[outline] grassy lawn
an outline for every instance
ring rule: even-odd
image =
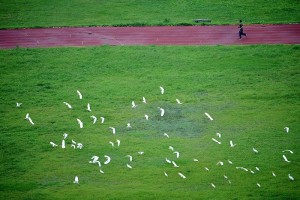
[[[193,22],[194,19],[204,18],[208,18],[212,20],[212,24],[237,24],[239,19],[243,19],[245,24],[270,24],[293,23],[299,23],[300,15],[300,5],[298,0],[290,0],[286,1],[280,0],[267,0],[263,1],[255,0],[238,0],[234,1],[228,0],[224,1],[216,0],[166,0],[162,1],[146,0],[111,0],[109,1],[105,0],[101,1],[97,0],[74,0],[70,1],[64,0],[51,0],[47,1],[41,0],[2,0],[0,3],[0,28],[15,28],[75,26],[119,26],[164,25],[191,25],[198,24]]]
[[[77,48],[22,49],[0,50],[0,72],[1,86],[0,113],[0,199],[215,199],[295,199],[299,197],[300,163],[300,136],[300,100],[299,95],[300,73],[299,64],[300,53],[298,45],[250,46],[214,46],[168,47],[151,45],[146,47],[112,47],[108,46]],[[98,165],[87,163],[93,155],[99,156],[104,174],[100,174]],[[72,139],[85,145],[82,150],[70,147]],[[103,125],[99,120],[93,125],[91,115],[106,117]],[[66,140],[66,149],[60,148],[64,132],[69,134]],[[125,167],[129,160],[126,155],[133,155],[132,169]],[[167,148],[171,145],[180,153],[179,159]],[[165,158],[175,161],[180,167],[176,168],[166,162]],[[121,145],[113,148],[108,141],[116,143],[116,139],[121,140]],[[30,113],[34,126],[24,119],[26,114]],[[111,157],[111,163],[104,165],[104,154]],[[253,170],[256,174],[236,169],[238,166]],[[83,120],[84,127],[80,130],[76,118]],[[165,108],[165,116],[161,117],[158,107]],[[210,121],[203,113],[208,112],[215,120]],[[79,100],[76,90],[82,91],[83,99]],[[116,127],[116,135],[111,134],[110,126]],[[91,103],[92,113],[86,110],[87,103]],[[75,176],[79,176],[79,185],[73,183]],[[132,100],[138,105],[135,109],[130,108]],[[49,144],[50,140],[60,146],[54,148]],[[66,101],[72,105],[72,110],[62,103]],[[229,144],[230,139],[237,145],[232,149]],[[161,95],[159,86],[163,86],[166,92]],[[294,154],[281,152],[287,149],[293,150]],[[178,172],[184,173],[186,180],[179,177]],[[289,181],[288,173],[294,177],[296,181]],[[292,162],[288,163],[283,160],[283,154]],[[253,146],[260,152],[256,155],[252,150]],[[23,102],[22,107],[16,107],[16,102]],[[291,129],[288,134],[284,129],[287,125]],[[231,186],[223,176],[225,174],[231,182]],[[144,114],[149,114],[149,120],[145,121]],[[218,139],[222,144],[215,143],[212,138]],[[142,103],[143,96],[147,99],[147,104]],[[176,104],[176,97],[184,104]],[[131,123],[132,128],[126,128],[126,123]],[[168,133],[170,138],[163,137],[163,133]],[[222,134],[221,139],[216,136],[217,132]],[[215,165],[222,160],[224,165]],[[212,188],[211,183],[215,183],[216,189]],[[139,155],[138,151],[143,151],[144,155]],[[228,164],[228,159],[232,161],[232,165]],[[168,178],[164,176],[164,172],[168,173]],[[276,177],[271,176],[274,170]]]

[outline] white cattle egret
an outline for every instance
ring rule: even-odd
[[[289,173],[288,175],[289,179],[292,181],[294,181],[294,179]]]
[[[117,139],[116,142],[117,142],[117,146],[120,146],[120,140]]]
[[[104,123],[105,118],[104,117],[100,117],[101,119],[101,123]]]
[[[99,167],[101,167],[101,163],[98,161],[99,157],[98,156],[94,156],[90,159],[93,159],[93,161],[89,161],[89,163],[98,163]]]
[[[166,158],[166,162],[170,163],[171,165],[172,162]]]
[[[52,142],[49,143],[53,146],[53,147],[58,146],[58,145]]]
[[[34,125],[34,123],[30,117],[28,119],[31,124]]]
[[[169,146],[169,149],[173,151],[174,151],[174,148],[171,146]]]
[[[165,171],[164,174],[167,178],[168,176],[166,172]]]
[[[72,146],[75,150],[76,146],[73,144],[71,144],[71,148]]]
[[[213,118],[207,113],[204,114],[211,120],[213,120]]]
[[[230,140],[230,147],[233,147],[237,144],[233,144],[232,140]]]
[[[111,159],[109,156],[105,155],[104,157],[107,159],[104,163],[105,165],[109,163],[110,163]]]
[[[64,104],[68,106],[68,108],[70,108],[71,110],[72,107],[69,103],[65,102],[63,102]]]
[[[285,150],[281,152],[286,152],[287,151],[291,153],[292,155],[293,153],[293,151],[289,150]]]
[[[65,133],[63,135],[64,139],[66,139],[68,135],[69,134]]]
[[[255,167],[257,171],[260,171],[258,167]]]
[[[77,146],[77,148],[82,149],[83,147],[82,143],[78,143]]]
[[[229,179],[228,178],[225,174],[224,177],[225,179]]]
[[[77,90],[78,96],[79,94],[79,99],[82,99],[82,96],[79,90]]]
[[[220,133],[216,133],[216,135],[220,138],[221,138],[221,134]]]
[[[215,165],[219,165],[219,164],[223,166],[223,162],[221,161],[220,161]]]
[[[177,158],[179,158],[180,154],[180,153],[176,151],[177,152],[172,152],[175,153]]]
[[[161,94],[164,94],[164,89],[161,85],[160,87],[161,91]]]
[[[65,148],[65,140],[62,140],[62,148]]]
[[[143,103],[147,104],[146,103],[146,100],[144,96],[143,98]]]
[[[216,187],[212,182],[211,185],[213,188],[217,188]]]
[[[19,107],[23,104],[22,103],[18,103],[17,101],[16,106]]]
[[[184,179],[187,178],[181,173],[177,173]]]
[[[231,184],[231,182],[232,181],[228,180],[228,183]]]
[[[100,170],[98,171],[103,174],[104,174],[104,171]]]
[[[276,175],[272,170],[272,174],[275,178],[276,176]]]
[[[260,189],[261,185],[258,183],[257,184],[257,185]]]
[[[145,153],[143,152],[138,152],[138,154],[142,155],[143,154]]]
[[[131,169],[132,169],[132,166],[128,164],[127,163],[127,167]]]
[[[75,184],[79,184],[78,176],[75,176],[75,180],[72,182]]]
[[[198,162],[198,159],[193,159],[194,162]]]
[[[222,143],[217,140],[213,138],[212,139],[212,140],[219,144],[220,144]]]
[[[83,124],[81,120],[79,119],[77,119],[78,125],[79,123],[80,128],[83,128]]]
[[[111,146],[114,147],[114,143],[110,141],[109,144],[113,145]]]
[[[288,160],[284,154],[283,157],[286,162],[292,162]]]
[[[250,173],[252,174],[256,173],[250,169]]]
[[[114,127],[110,127],[108,128],[112,129],[113,134],[115,134],[116,133],[116,129]]]
[[[132,108],[136,108],[135,102],[133,100],[132,103]]]
[[[130,124],[131,123],[127,123],[127,128],[132,128]]]
[[[77,143],[72,139],[72,143],[75,144]]]
[[[164,137],[165,135],[168,139],[169,137],[170,136],[166,133],[164,133]]]
[[[227,161],[231,164],[234,164],[229,160]]]
[[[208,171],[210,170],[206,167],[204,168]]]
[[[177,103],[181,105],[182,104],[179,99],[176,99]]]
[[[247,172],[248,172],[248,169],[247,169],[243,167],[236,167],[236,169],[242,169]]]
[[[29,118],[29,113],[27,113],[25,119],[28,120]]]
[[[144,115],[147,121],[149,118],[147,114]]]
[[[172,162],[174,166],[175,167],[179,167],[173,160]]]
[[[157,107],[159,108],[161,112],[161,116],[164,116],[164,112],[165,112],[163,108]]]
[[[128,157],[129,157],[130,162],[132,162],[132,156],[130,155],[125,156]]]
[[[284,128],[288,134],[289,131],[289,127],[284,127]]]
[[[256,153],[258,153],[258,150],[254,148],[253,147],[253,151]]]
[[[97,118],[93,115],[90,117],[94,119],[93,122],[93,124],[95,124],[97,120]]]
[[[91,112],[92,111],[89,103],[87,105],[87,110]]]

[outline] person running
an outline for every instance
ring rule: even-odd
[[[239,31],[239,39],[241,40],[242,39],[242,35],[245,35],[247,38],[247,34],[245,33],[243,33],[243,27],[242,20],[239,20],[239,27],[237,28],[241,29]]]

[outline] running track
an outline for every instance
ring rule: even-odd
[[[152,44],[159,45],[215,45],[219,44],[224,45],[238,45],[261,44],[300,44],[300,24],[284,24],[282,25],[244,25],[244,32],[248,34],[248,37],[241,40],[238,39],[238,25],[203,26],[165,26],[143,27],[81,27],[59,28],[24,29],[16,29],[0,30],[0,48],[4,49],[9,48],[13,48],[17,46],[33,48],[40,47],[77,46],[116,45],[148,45]]]

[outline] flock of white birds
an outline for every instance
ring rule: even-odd
[[[94,155],[90,159],[89,163],[94,164],[98,164],[99,168],[99,172],[103,174],[105,172],[101,169],[102,165],[99,160],[99,156]],[[77,149],[82,149],[84,144],[75,142],[72,138],[71,148]],[[222,142],[218,140],[222,137],[220,133],[215,133],[218,139],[212,138],[212,141],[221,146]],[[130,164],[133,160],[132,155],[126,155],[128,158],[128,163],[125,165],[130,169],[134,168]],[[165,157],[166,162],[172,165],[176,168],[181,168],[176,164],[175,160],[171,160]],[[245,172],[249,172],[252,174],[256,173],[253,170],[245,168],[246,167],[237,166],[234,168],[244,170]],[[181,156],[179,151],[175,151],[173,146],[169,146],[169,150],[170,150],[175,154],[177,159]],[[64,132],[61,147],[66,149],[65,141],[69,134],[65,133]],[[109,164],[111,161],[111,157],[107,155],[102,156],[107,160],[102,163],[105,165]],[[35,124],[27,112],[25,119],[29,121],[33,125]],[[160,115],[162,118],[165,114],[165,109],[158,107],[160,111]],[[79,119],[77,119],[78,124],[79,128],[83,128],[83,122]],[[89,117],[93,118],[93,124],[97,123],[97,117],[93,115]],[[283,161],[290,163],[291,161],[283,154]],[[72,183],[79,184],[79,179],[77,175]],[[116,127],[109,127],[114,135],[116,134]],[[214,120],[208,113],[204,113],[208,119],[212,121]],[[230,140],[230,148],[233,148],[238,144],[234,144],[232,140]],[[181,178],[186,179],[186,176],[180,172],[177,173]],[[291,150],[283,150],[282,153],[287,152],[291,154],[295,153]],[[62,102],[70,109],[72,109],[72,106],[66,102]],[[138,108],[133,100],[132,103],[132,109]],[[252,149],[255,154],[258,154],[259,152],[254,146]],[[225,174],[224,177],[230,185],[232,183]],[[89,102],[87,106],[87,111],[92,112]],[[51,141],[50,144],[53,147],[58,147],[58,145]],[[289,174],[287,176],[292,182],[295,179]],[[289,128],[284,126],[285,133],[289,133]],[[117,146],[120,146],[121,142],[119,139],[116,139]],[[79,99],[82,99],[82,94],[77,90],[78,96],[79,94]],[[215,165],[219,165],[223,166],[224,162],[220,161]],[[164,88],[160,86],[161,94],[164,94]],[[143,96],[143,104],[147,104],[146,98]],[[102,125],[106,119],[100,116]],[[176,99],[176,102],[180,105],[184,104],[179,101],[179,99]],[[146,113],[144,116],[146,120],[149,120],[149,117]],[[108,143],[113,147],[116,145],[111,141]],[[166,133],[162,134],[167,138],[171,137]],[[273,177],[277,177],[273,170],[271,173]],[[214,183],[210,183],[213,188],[216,188],[216,185]],[[132,128],[130,123],[127,123],[127,128]],[[230,165],[233,165],[233,161],[227,160]],[[164,176],[168,177],[167,171],[164,171]],[[21,107],[22,103],[17,103],[17,107]],[[141,151],[137,154],[142,155],[145,153]],[[193,161],[198,163],[198,159],[194,158]],[[256,171],[260,171],[259,167],[255,167]],[[256,183],[258,187],[261,187],[260,183]],[[205,166],[205,170],[209,171],[209,169]]]

